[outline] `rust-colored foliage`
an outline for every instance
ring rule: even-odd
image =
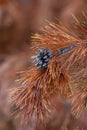
[[[83,83],[78,80],[82,77],[83,81],[85,81],[84,77],[87,75],[87,70],[86,66],[87,60],[86,58],[87,54],[86,31],[86,23],[82,23],[78,23],[78,21],[75,17],[75,24],[73,25],[74,29],[79,29],[76,32],[71,30],[71,28],[69,28],[61,22],[60,23],[59,25],[52,23],[48,22],[48,25],[42,28],[41,27],[41,32],[32,36],[32,48],[35,52],[39,49],[45,48],[50,50],[53,52],[53,56],[50,60],[47,67],[45,69],[39,68],[38,67],[34,65],[29,68],[29,69],[19,73],[19,77],[16,81],[18,82],[18,86],[17,86],[13,89],[12,90],[12,101],[16,104],[17,110],[17,116],[21,117],[21,121],[25,123],[25,124],[29,123],[34,117],[38,125],[38,122],[45,122],[46,117],[48,119],[50,114],[55,107],[55,103],[54,106],[51,101],[51,98],[57,97],[56,98],[60,97],[63,99],[69,100],[69,96],[73,96],[72,100],[75,99],[75,101],[72,105],[72,110],[74,110],[75,114],[80,113],[82,106],[86,106],[86,98],[87,93],[86,92],[86,88],[87,84],[85,85],[85,89],[82,88]],[[65,53],[58,55],[60,54],[58,52],[62,49],[75,44],[75,48]],[[84,17],[85,22],[87,20],[85,15],[83,15]],[[83,66],[84,66],[84,70],[82,71]],[[81,87],[78,87],[78,83],[79,85]],[[79,32],[79,35],[76,34]],[[83,61],[85,61],[84,63],[83,65]],[[81,98],[81,100],[79,99],[77,98]],[[77,104],[75,104],[76,102],[77,100]],[[78,104],[78,107],[74,107],[77,106]]]
[[[72,102],[73,106],[72,111],[75,116],[79,118],[82,112],[86,109],[87,105],[87,87],[86,89],[87,86],[83,87],[82,87],[76,90],[75,91],[74,96],[73,94]]]

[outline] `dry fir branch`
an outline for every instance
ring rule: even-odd
[[[81,87],[75,91],[75,92],[72,99],[72,106],[73,104],[72,111],[73,115],[75,115],[78,119],[80,117],[82,112],[87,108],[87,86],[83,87]]]
[[[81,77],[81,76],[76,73],[72,73],[71,70],[75,71],[74,67],[75,65],[77,69],[79,63],[79,69],[80,67],[80,61],[85,59],[87,52],[86,31],[85,24],[87,23],[82,24],[75,18],[76,22],[75,27],[79,33],[77,36],[76,32],[69,28],[61,22],[60,23],[59,25],[55,23],[49,22],[48,21],[48,25],[42,28],[41,27],[41,32],[32,36],[32,47],[33,51],[37,54],[33,57],[34,64],[29,69],[22,72],[20,78],[16,79],[19,84],[19,86],[15,87],[12,91],[12,100],[14,104],[15,102],[17,109],[17,116],[21,117],[21,121],[26,124],[30,122],[32,118],[38,122],[44,122],[46,118],[48,118],[52,110],[51,98],[55,97],[59,97],[67,99],[69,94],[75,94],[74,91],[74,86],[72,85],[72,81],[75,80],[75,75],[77,74],[77,77]],[[85,90],[83,93],[82,89],[80,93],[78,90],[79,95],[87,95]],[[78,106],[80,109],[80,106],[84,103],[82,98],[80,104],[78,101]],[[84,16],[85,20],[84,22],[86,22],[86,16]],[[73,107],[74,110],[78,108]],[[87,71],[84,70],[85,74]],[[79,36],[80,33],[82,37]],[[54,104],[53,109],[55,106]]]

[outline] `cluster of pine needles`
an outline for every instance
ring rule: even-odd
[[[16,107],[17,116],[20,117],[21,121],[26,124],[30,122],[32,119],[36,120],[37,124],[41,122],[42,123],[43,123],[49,118],[52,111],[55,107],[55,103],[54,106],[51,102],[51,99],[55,97],[56,99],[61,98],[62,100],[66,100],[71,106],[71,114],[76,118],[80,118],[81,113],[86,109],[87,99],[87,18],[85,14],[83,12],[83,18],[84,20],[80,22],[74,15],[74,23],[69,27],[62,22],[57,19],[57,23],[47,21],[47,26],[41,27],[41,28],[40,32],[32,36],[32,48],[31,48],[35,54],[33,55],[37,55],[38,50],[43,49],[50,50],[53,52],[53,56],[50,58],[48,63],[46,67],[42,68],[38,67],[40,65],[34,65],[36,64],[32,62],[32,66],[31,66],[27,69],[23,71],[19,72],[19,76],[16,80],[17,83],[18,81],[18,86],[14,87],[11,92],[12,96],[12,102],[15,103]],[[74,48],[68,51],[66,51],[60,54],[57,52],[59,52],[65,48],[72,47],[70,46],[75,46]]]

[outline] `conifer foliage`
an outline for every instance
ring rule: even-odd
[[[87,36],[87,29],[86,31],[87,26],[86,24],[87,19],[84,13],[83,15],[84,20],[81,24],[78,19],[74,17],[75,22],[72,26],[72,29],[67,26],[63,23],[57,20],[58,24],[51,22],[46,21],[48,25],[41,28],[40,33],[36,34],[32,37],[32,48],[31,48],[35,53],[33,57],[32,55],[32,66],[28,69],[22,72],[18,72],[22,75],[16,80],[19,84],[19,86],[14,87],[12,90],[12,101],[16,104],[17,110],[17,116],[19,116],[20,117],[22,122],[26,124],[30,122],[32,118],[36,119],[37,124],[41,122],[42,123],[46,121],[46,120],[55,107],[55,103],[54,106],[51,101],[51,99],[55,97],[56,99],[60,98],[69,102],[70,102],[71,106],[71,113],[74,118],[80,113],[81,115],[82,109],[86,108],[87,100],[87,68],[87,40],[86,42]]]

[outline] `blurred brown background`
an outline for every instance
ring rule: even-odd
[[[29,57],[31,53],[31,48],[30,50],[31,42],[31,37],[32,33],[38,32],[40,27],[47,23],[45,23],[45,19],[47,19],[50,21],[55,21],[55,17],[60,19],[65,22],[69,26],[72,21],[72,17],[71,15],[73,14],[79,17],[81,15],[81,11],[87,12],[87,0],[0,0],[0,130],[22,130],[25,128],[20,127],[18,122],[13,119],[12,118],[10,113],[15,109],[15,106],[11,106],[9,102],[9,88],[11,88],[11,85],[15,77],[15,75],[16,71],[20,69],[21,70],[23,66],[28,67],[26,66],[30,64],[30,60]],[[28,129],[29,130],[27,126],[26,130]]]

